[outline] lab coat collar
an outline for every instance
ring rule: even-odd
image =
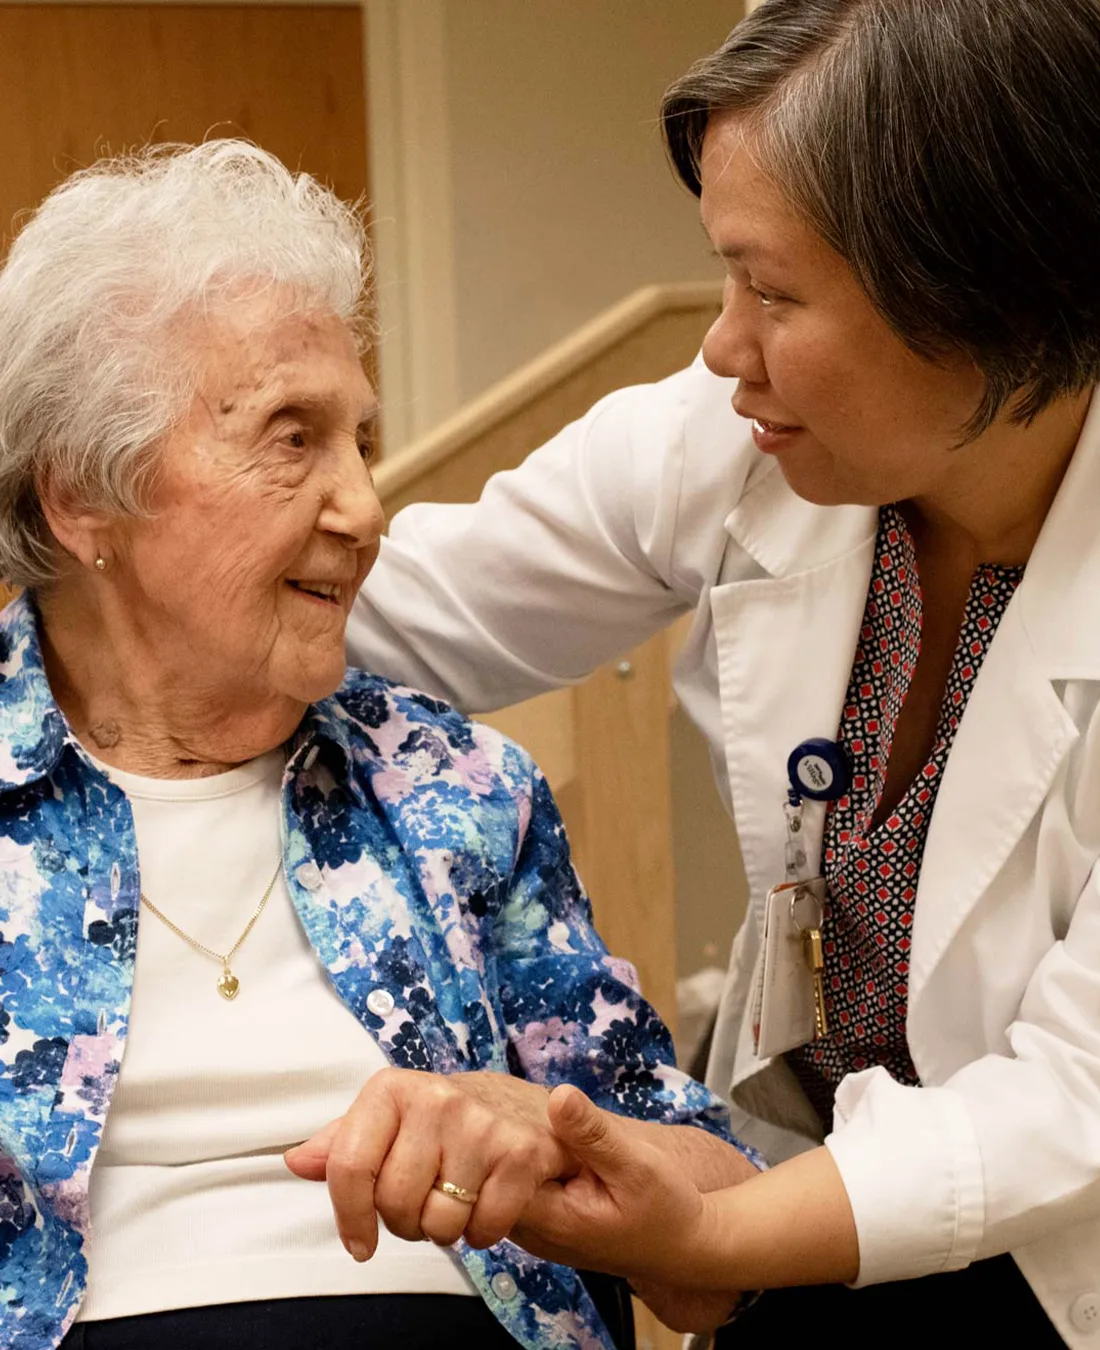
[[[1047,679],[1100,679],[1100,626],[1081,621],[1100,595],[1100,540],[1096,527],[1096,505],[1100,500],[1100,396],[1094,395],[1079,442],[1034,548],[1016,599],[1026,640]],[[774,460],[765,462],[724,524],[730,538],[774,578],[787,578],[834,563],[875,538],[878,508],[858,506],[822,507],[802,500],[789,488]]]
[[[1024,633],[1048,679],[1100,679],[1100,626],[1089,621],[1100,595],[1100,537],[1097,530],[1097,507],[1100,502],[1100,395],[1094,394],[1081,437],[1032,553],[1017,597]]]
[[[875,538],[879,508],[859,506],[818,506],[799,497],[788,486],[774,459],[765,461],[742,497],[728,516],[724,525],[732,540],[773,577],[785,578],[829,564]]]

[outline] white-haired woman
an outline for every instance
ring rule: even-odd
[[[749,1165],[721,1136],[722,1109],[671,1066],[668,1036],[594,933],[546,784],[519,749],[433,700],[344,667],[344,620],[377,551],[383,522],[366,463],[377,402],[360,364],[367,249],[355,212],[252,146],[225,141],[105,163],[73,177],[50,196],[17,240],[0,279],[0,573],[25,588],[0,619],[0,1336],[7,1350],[197,1346],[594,1346],[611,1344],[579,1277],[500,1241],[536,1185],[574,1165],[545,1125],[545,1085],[571,1079],[719,1179]]]

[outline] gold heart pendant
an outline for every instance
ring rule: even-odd
[[[237,996],[239,989],[239,980],[227,967],[217,981],[217,988],[220,995],[227,1001],[231,1001]]]

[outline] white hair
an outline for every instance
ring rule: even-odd
[[[45,480],[78,505],[122,515],[143,515],[158,466],[157,445],[185,414],[195,391],[199,355],[187,340],[185,319],[217,307],[245,288],[285,287],[288,306],[324,309],[346,322],[362,348],[367,340],[370,256],[360,212],[306,174],[291,174],[274,156],[242,140],[214,140],[198,146],[161,146],[105,160],[72,175],[49,195],[18,235],[0,276],[0,576],[20,586],[44,586],[56,576],[56,548],[39,502],[37,484]]]

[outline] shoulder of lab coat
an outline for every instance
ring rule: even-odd
[[[617,390],[532,454],[515,470],[496,474],[475,504],[415,504],[397,514],[348,624],[349,660],[443,695],[468,710],[484,710],[578,681],[607,659],[641,642],[697,603],[701,592],[716,572],[726,540],[722,524],[762,464],[742,421],[731,412],[732,381],[717,378],[699,362],[661,382]]]

